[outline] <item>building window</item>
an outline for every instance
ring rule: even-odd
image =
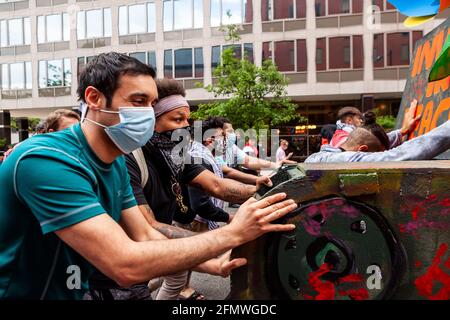
[[[164,53],[164,77],[169,78],[173,78],[173,65],[172,50],[165,50]]]
[[[16,19],[2,20],[0,22],[0,43],[1,47],[15,46],[26,45],[30,45],[31,41],[31,33],[30,18],[14,18]]]
[[[202,28],[203,26],[203,5],[202,0],[163,0],[163,25],[164,31],[179,30],[183,29]]]
[[[129,53],[129,56],[135,58],[145,64],[150,65],[156,72],[156,55],[155,51],[151,51],[147,52],[137,52]]]
[[[222,50],[231,49],[233,49],[233,53],[234,57],[240,60],[242,59],[242,45],[240,44],[236,44],[232,45],[224,45],[222,48]]]
[[[262,20],[267,21],[281,19],[304,18],[306,17],[306,0],[263,0],[261,6]]]
[[[354,35],[353,38],[353,68],[356,69],[360,69],[364,68],[364,55],[363,40],[363,36],[361,35]]]
[[[203,49],[201,48],[195,48],[194,51],[194,62],[195,78],[201,78],[204,76]]]
[[[246,57],[247,58],[249,62],[254,63],[254,57],[253,44],[251,43],[245,43],[244,46],[244,57]]]
[[[180,49],[174,51],[175,61],[174,60],[175,68],[175,78],[191,78],[193,73],[193,64],[192,49]]]
[[[408,65],[410,61],[409,49],[410,47],[409,43],[410,43],[410,32],[400,32],[398,33],[387,34],[387,66]]]
[[[299,72],[303,72],[307,71],[307,55],[306,40],[304,39],[300,39],[298,40],[297,41],[297,71]]]
[[[321,70],[326,70],[327,68],[327,56],[326,58],[327,50],[327,39],[325,38],[318,38],[316,41],[316,70],[320,71]]]
[[[242,44],[227,45],[219,46],[212,46],[211,66],[213,71],[221,62],[221,55],[222,51],[229,48],[233,48],[234,56],[238,59],[246,59],[252,63],[254,62],[253,43],[246,43]]]
[[[361,13],[363,12],[364,0],[352,0],[352,13]]]
[[[395,6],[394,6],[387,1],[385,0],[372,0],[372,5],[377,6],[379,7],[381,11],[388,10],[396,10]]]
[[[316,53],[316,64],[318,65],[322,65],[323,63],[323,49],[321,48],[317,48]]]
[[[275,52],[274,57],[276,67],[277,66],[279,71],[284,72],[291,71],[295,71],[294,53],[295,53],[294,45],[294,41],[280,41],[275,43]]]
[[[341,14],[350,13],[350,0],[328,0],[328,14]]]
[[[219,46],[214,46],[212,47],[211,62],[211,67],[213,71],[218,66],[219,66],[221,59],[221,47]]]
[[[271,42],[263,42],[263,51],[262,55],[264,60],[271,59],[277,67],[279,71],[284,72],[302,72],[307,70],[306,42],[307,41],[303,39],[299,39],[299,40]]]
[[[373,55],[373,63],[374,67],[383,67],[385,66],[384,59],[385,56],[384,51],[384,34],[374,34]]]
[[[11,90],[32,89],[32,74],[31,62],[18,62],[20,63],[2,64],[1,67],[1,90]]]
[[[237,24],[248,23],[252,22],[253,14],[252,4],[252,0],[211,0],[211,27],[217,27],[221,25],[232,24]]]
[[[43,16],[38,16],[37,19],[38,28],[37,33],[38,43],[54,42],[63,41],[70,41],[70,30],[69,17],[67,13],[62,14],[58,14]]]
[[[60,87],[62,86],[67,87],[71,86],[71,66],[70,59],[60,59],[56,60],[39,61],[39,88],[54,87]]]
[[[411,51],[414,47],[416,42],[422,37],[423,33],[422,31],[415,31],[411,32],[401,32],[386,34],[374,34],[373,59],[374,68],[382,68],[388,66],[401,66],[410,64],[410,59]],[[385,38],[386,40],[386,48],[385,45]]]
[[[102,9],[98,9],[83,11],[78,12],[77,19],[77,37],[79,40],[97,38],[107,37],[111,37],[111,8],[104,8]]]
[[[169,50],[165,50],[164,59],[164,73],[165,77],[172,78],[199,78],[203,77],[203,72],[204,68],[203,61],[203,48],[182,48],[184,49]]]
[[[133,5],[123,6],[119,6],[119,35],[135,34],[144,33],[151,33],[155,32],[155,4],[152,2],[148,3],[138,4]]]
[[[306,0],[296,0],[296,18],[306,18]]]
[[[329,15],[357,13],[362,13],[363,11],[364,0],[315,0],[315,8],[316,16],[324,16]]]
[[[329,69],[335,69],[350,68],[350,37],[337,37],[329,39]]]
[[[325,16],[326,14],[326,0],[315,0],[315,13],[317,17],[321,16]]]

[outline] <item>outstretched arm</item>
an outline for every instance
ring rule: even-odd
[[[278,194],[259,201],[250,198],[238,211],[231,224],[218,229],[188,238],[181,239],[138,242],[131,240],[122,228],[107,214],[102,214],[55,232],[59,237],[103,273],[121,285],[126,287],[149,280],[158,276],[171,274],[190,269],[203,262],[220,255],[239,245],[252,240],[267,232],[276,231],[289,231],[294,229],[295,225],[278,225],[270,223],[296,208],[296,204],[291,200],[275,203],[285,198],[286,194]],[[139,210],[133,206],[132,210]]]
[[[204,171],[194,178],[188,185],[198,188],[205,191],[212,196],[230,202],[237,203],[241,203],[245,201],[251,197],[256,193],[257,189],[256,185],[250,185],[246,184],[230,179],[225,179],[221,178],[208,170],[204,170]]]
[[[222,168],[223,172],[226,177],[227,178],[239,181],[243,183],[255,185],[256,185],[258,190],[261,185],[266,185],[270,187],[272,186],[272,183],[269,176],[257,176],[250,174],[245,173],[227,166],[223,166]]]

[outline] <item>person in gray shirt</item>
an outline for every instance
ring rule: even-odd
[[[450,120],[431,131],[421,136],[408,141],[394,148],[390,149],[391,143],[383,128],[374,122],[370,123],[356,129],[350,134],[346,142],[339,148],[335,148],[328,145],[323,147],[320,152],[314,154],[307,158],[305,163],[338,162],[372,162],[387,161],[430,160],[450,149]]]

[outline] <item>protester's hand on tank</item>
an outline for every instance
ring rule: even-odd
[[[294,224],[272,224],[273,221],[277,220],[293,210],[297,208],[297,204],[291,199],[287,200],[285,199],[287,195],[284,193],[280,193],[268,197],[258,201],[254,198],[251,198],[241,205],[230,224],[224,227],[229,229],[236,238],[238,245],[255,239],[264,234],[269,232],[290,231],[296,228]]]
[[[257,190],[259,190],[263,185],[265,186],[272,187],[273,185],[273,184],[269,176],[261,176],[257,178],[256,183]]]
[[[411,103],[409,108],[405,115],[401,132],[402,135],[407,135],[409,134],[415,130],[422,116],[422,114],[416,115],[418,101],[415,98]]]
[[[222,256],[216,259],[214,259],[214,261],[216,265],[216,273],[217,275],[225,278],[229,276],[230,276],[232,270],[245,265],[246,263],[247,265],[247,260],[244,258],[238,258],[230,260],[231,253],[232,251],[230,250],[222,255]]]

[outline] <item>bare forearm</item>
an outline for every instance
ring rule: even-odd
[[[226,173],[224,172],[227,178],[231,179],[236,180],[245,184],[256,185],[257,180],[257,176],[249,174],[247,174],[235,169],[229,168],[229,169]]]
[[[275,169],[277,168],[277,164],[273,162],[248,156],[245,159],[245,161],[244,166],[249,169],[253,170],[270,169]]]
[[[149,224],[156,230],[163,235],[169,239],[174,239],[190,237],[196,235],[197,233],[187,230],[173,226],[157,221],[151,208],[147,205],[140,205],[139,208],[141,212],[144,216]],[[152,239],[154,238],[149,238]]]
[[[131,279],[131,283],[138,283],[143,282],[158,276],[167,275],[194,268],[202,272],[207,272],[212,273],[214,269],[213,262],[203,263],[218,256],[240,244],[238,240],[228,235],[225,227],[219,229],[191,237],[188,239],[179,239],[143,242],[135,242],[129,252],[132,257],[129,261],[128,277]]]
[[[222,190],[219,197],[220,198],[226,201],[236,203],[240,203],[244,202],[255,194],[257,190],[256,186],[252,185],[244,184],[231,179],[224,179],[224,183],[222,187]]]
[[[153,224],[153,228],[154,228],[169,239],[177,239],[191,237],[196,235],[199,233],[194,232],[174,226],[158,222]]]

